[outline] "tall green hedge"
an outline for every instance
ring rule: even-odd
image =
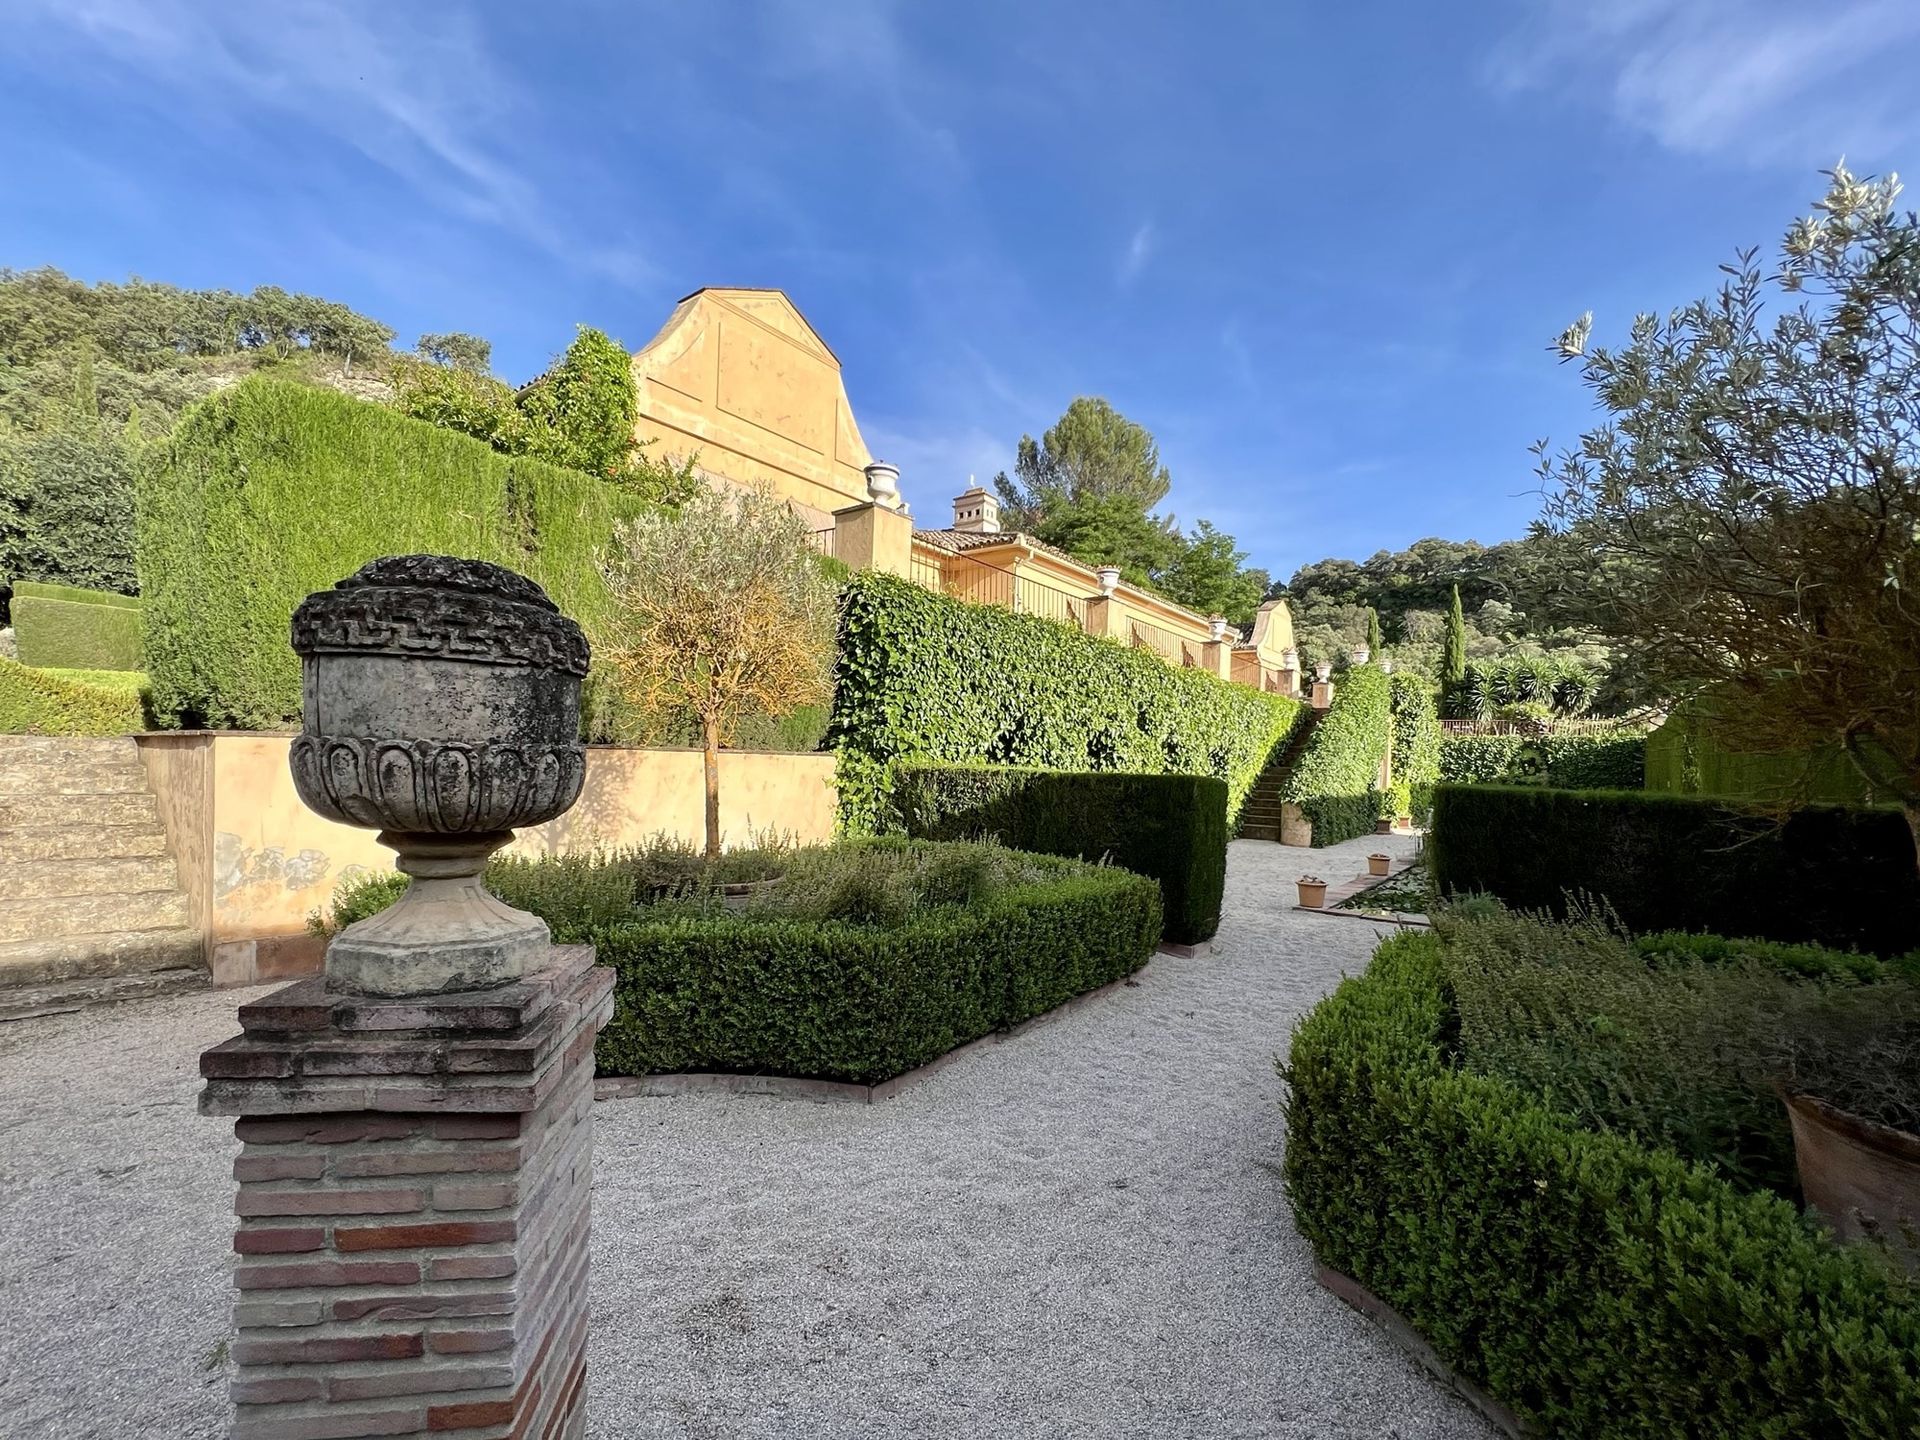
[[[1382,759],[1389,754],[1393,733],[1390,678],[1375,665],[1352,666],[1337,685],[1332,702],[1287,776],[1281,799],[1297,804],[1312,825],[1312,846],[1319,848],[1373,832],[1382,803],[1377,787]]]
[[[12,615],[20,663],[38,667],[112,671],[141,670],[141,608],[138,599],[118,594],[51,583],[20,581],[13,588]]]
[[[1437,790],[1427,849],[1435,885],[1441,894],[1487,892],[1515,907],[1564,913],[1569,894],[1604,898],[1632,931],[1689,930],[1818,944],[1896,956],[1920,946],[1920,888],[1912,836],[1900,811],[1815,805],[1795,812],[1783,823],[1725,802],[1631,791],[1576,791],[1531,787],[1443,785]]]
[[[1586,1131],[1506,1082],[1454,1068],[1447,1051],[1458,1020],[1446,998],[1441,940],[1427,933],[1388,940],[1363,976],[1347,980],[1297,1027],[1283,1071],[1289,1085],[1285,1174],[1296,1223],[1322,1263],[1357,1280],[1406,1317],[1442,1357],[1550,1436],[1599,1440],[1814,1440],[1894,1440],[1920,1433],[1920,1298],[1871,1250],[1835,1245],[1787,1202],[1770,1194],[1741,1194],[1711,1171],[1617,1135]]]
[[[1448,783],[1507,784],[1540,784],[1569,789],[1641,789],[1647,766],[1647,737],[1638,731],[1624,730],[1615,733],[1527,735],[1447,735],[1441,740],[1438,779]]]
[[[898,828],[890,769],[899,761],[981,763],[1053,769],[1213,775],[1227,783],[1230,823],[1268,759],[1288,737],[1302,712],[1299,702],[1170,665],[1151,654],[1087,636],[1052,620],[946,598],[897,577],[870,572],[854,576],[843,593],[833,713],[827,743],[840,753],[837,769],[843,824],[854,833]]]
[[[1774,804],[1811,802],[1848,804],[1869,803],[1873,797],[1865,779],[1837,746],[1800,754],[1758,754],[1733,751],[1717,741],[1708,722],[1709,704],[1698,698],[1680,706],[1646,738],[1645,784],[1649,790]]]
[[[0,657],[0,734],[112,736],[136,733],[147,729],[146,708],[147,677],[139,672],[39,669]]]
[[[897,768],[897,806],[910,836],[935,840],[995,839],[1011,848],[1112,863],[1160,882],[1167,940],[1194,945],[1212,937],[1218,929],[1224,890],[1227,844],[1227,786],[1211,776],[1043,771],[1010,767],[906,765]]]
[[[255,378],[209,399],[189,412],[142,479],[138,533],[148,661],[157,710],[166,721],[252,728],[285,724],[300,714],[299,666],[287,643],[290,618],[300,600],[384,553],[435,552],[500,562],[540,582],[563,611],[594,633],[607,601],[595,558],[617,519],[637,513],[644,501],[586,475],[495,451],[480,442],[333,391]]]
[[[1433,787],[1440,777],[1442,730],[1439,720],[1438,697],[1435,687],[1421,676],[1396,672],[1391,678],[1390,705],[1392,720],[1392,794],[1394,815],[1408,815],[1424,826],[1430,812]]]

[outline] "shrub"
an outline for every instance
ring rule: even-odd
[[[1578,661],[1547,656],[1533,656],[1470,661],[1460,682],[1452,690],[1450,718],[1486,720],[1505,708],[1517,706],[1543,706],[1543,714],[1571,716],[1583,713],[1593,701],[1597,686],[1591,671]]]
[[[642,500],[584,475],[524,458],[502,456],[476,441],[329,390],[251,378],[190,410],[143,481],[139,536],[146,619],[146,654],[162,720],[257,728],[286,724],[300,715],[300,670],[287,642],[291,614],[304,595],[332,584],[376,556],[420,550],[500,562],[542,583],[559,607],[595,637],[607,600],[594,560],[618,519],[640,512]]]
[[[1568,789],[1640,789],[1645,767],[1646,737],[1635,730],[1599,734],[1497,735],[1445,735],[1440,743],[1439,780],[1450,783],[1477,784],[1545,784]]]
[[[1488,892],[1514,907],[1565,913],[1569,892],[1604,899],[1632,931],[1697,930],[1898,955],[1920,946],[1920,880],[1915,877],[1911,834],[1898,810],[1808,806],[1780,824],[1755,811],[1709,800],[1627,791],[1576,791],[1520,787],[1443,785],[1437,790],[1428,850],[1438,894]]]
[[[1734,751],[1716,739],[1710,722],[1711,698],[1700,697],[1679,706],[1646,739],[1645,783],[1649,790],[1755,802],[1773,806],[1810,803],[1862,804],[1875,800],[1868,783],[1837,744],[1799,753],[1763,754]]]
[[[1423,826],[1431,810],[1432,787],[1440,777],[1442,733],[1439,722],[1436,690],[1423,677],[1396,672],[1391,678],[1393,810],[1395,815],[1410,815]]]
[[[1506,1081],[1450,1068],[1446,1056],[1457,1017],[1446,1000],[1444,941],[1424,933],[1387,940],[1363,976],[1347,980],[1298,1025],[1283,1072],[1289,1086],[1285,1175],[1297,1223],[1322,1263],[1359,1281],[1406,1317],[1440,1355],[1548,1435],[1604,1437],[1848,1437],[1891,1440],[1920,1428],[1920,1305],[1911,1286],[1870,1249],[1835,1246],[1787,1202],[1769,1193],[1742,1194],[1706,1169],[1618,1135],[1589,1132]]]
[[[13,587],[12,612],[21,663],[37,667],[110,671],[135,671],[141,669],[141,614],[139,601],[128,596],[55,584],[20,581]]]
[[[0,657],[0,734],[111,736],[136,733],[146,729],[147,676],[137,672],[37,669]]]
[[[1167,940],[1196,945],[1218,930],[1224,886],[1227,844],[1227,785],[1211,776],[1071,773],[1002,767],[943,767],[908,764],[897,767],[896,803],[910,836],[935,840],[993,839],[1014,849],[1095,860],[1103,859],[1160,882]]]
[[[1351,667],[1336,688],[1333,701],[1289,771],[1281,799],[1297,804],[1312,825],[1312,845],[1317,848],[1373,832],[1380,803],[1376,790],[1382,760],[1387,756],[1393,735],[1389,678],[1373,665]]]
[[[1291,733],[1303,710],[1299,702],[1227,682],[1198,670],[1173,668],[1151,654],[1080,634],[1052,620],[943,597],[896,577],[867,572],[854,577],[843,591],[833,713],[827,743],[839,752],[838,777],[843,822],[851,831],[898,829],[890,770],[899,761],[1012,765],[1056,770],[1213,775],[1227,783],[1230,824],[1265,764]]]
[[[135,588],[133,459],[131,449],[120,437],[103,432],[96,424],[0,437],[0,579],[32,579],[127,592]]]

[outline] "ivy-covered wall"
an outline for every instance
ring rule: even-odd
[[[1323,847],[1372,832],[1383,800],[1377,789],[1381,761],[1389,752],[1393,734],[1389,676],[1373,665],[1352,666],[1336,685],[1333,701],[1288,774],[1281,799],[1297,804],[1312,826],[1312,846]]]
[[[1230,824],[1266,761],[1291,733],[1303,709],[1300,702],[1228,682],[1194,669],[1175,669],[1150,653],[1081,634],[1049,619],[946,598],[895,577],[869,572],[854,576],[843,594],[834,705],[827,743],[839,752],[838,777],[844,827],[856,833],[899,829],[891,768],[900,761],[999,764],[1059,770],[1210,774],[1227,783]]]

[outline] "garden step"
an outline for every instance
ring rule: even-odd
[[[0,795],[0,827],[55,825],[100,825],[155,824],[158,814],[153,795],[144,789],[139,791],[85,794],[40,793],[20,795]]]
[[[0,941],[16,941],[67,936],[95,935],[106,936],[120,931],[170,929],[187,925],[190,917],[186,896],[177,890],[166,889],[107,895],[55,896],[0,899]]]
[[[150,998],[207,988],[211,980],[206,970],[195,967],[181,967],[138,973],[98,976],[49,984],[0,989],[0,1023],[71,1012],[97,1005]]]
[[[153,856],[68,858],[35,860],[11,865],[6,872],[6,894],[12,899],[117,895],[176,888],[177,870],[171,857]]]
[[[166,853],[165,829],[153,821],[133,824],[29,825],[0,829],[0,864],[71,859],[144,856],[158,856]]]
[[[0,987],[32,987],[66,983],[80,979],[108,977],[203,966],[203,955],[199,931],[182,927],[30,938],[0,943]]]
[[[49,792],[72,793],[104,793],[146,788],[146,777],[135,742],[126,737],[92,739],[64,737],[0,736],[0,796]]]
[[[1276,842],[1280,841],[1280,828],[1277,823],[1272,825],[1256,824],[1243,824],[1238,838]]]

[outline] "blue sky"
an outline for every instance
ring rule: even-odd
[[[1573,440],[1593,412],[1546,342],[1587,308],[1603,341],[1621,335],[1636,309],[1663,309],[1707,290],[1736,245],[1771,246],[1822,189],[1816,172],[1844,154],[1857,172],[1900,170],[1920,161],[1916,0],[1568,0],[1411,4],[903,3],[350,3],[346,0],[0,0],[0,264],[241,289],[268,282],[349,302],[402,334],[462,328],[489,336],[508,379],[530,376],[586,321],[638,347],[682,294],[705,283],[783,287],[836,350],[869,447],[899,464],[917,517],[939,519],[970,473],[985,479],[1080,393],[1101,394],[1154,431],[1176,479],[1170,508],[1223,525],[1277,575],[1328,554],[1359,557],[1430,534],[1494,541],[1520,533],[1535,510],[1528,443]]]

